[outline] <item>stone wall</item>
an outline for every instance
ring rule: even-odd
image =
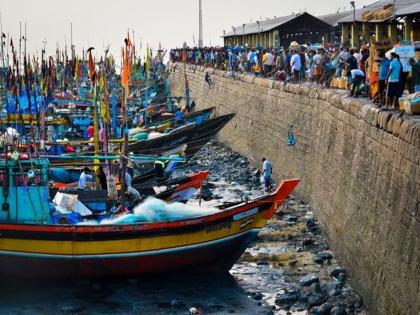
[[[353,284],[361,293],[371,314],[420,314],[420,157],[420,120],[376,110],[367,100],[350,99],[342,91],[306,85],[285,84],[241,74],[234,79],[226,72],[210,70],[214,84],[210,89],[204,80],[204,71],[203,67],[187,66],[186,71],[191,91],[191,96],[201,108],[217,106],[217,114],[234,112],[237,116],[220,132],[220,140],[250,159],[257,166],[263,156],[272,160],[276,179],[297,177],[303,180],[296,193],[311,205],[330,239],[333,247],[343,265],[349,269]],[[185,86],[184,67],[178,63],[171,67],[171,83],[174,95],[183,95]],[[298,141],[295,146],[286,146],[287,129],[291,124]]]

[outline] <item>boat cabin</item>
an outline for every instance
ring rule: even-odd
[[[49,160],[10,160],[6,159],[0,161],[0,223],[17,223],[34,224],[47,223],[49,216],[49,201],[48,174]]]

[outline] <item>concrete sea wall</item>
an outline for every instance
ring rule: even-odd
[[[298,195],[310,204],[332,243],[333,248],[344,266],[349,269],[353,284],[359,290],[371,314],[420,314],[420,119],[377,110],[368,101],[348,98],[343,91],[319,88],[308,85],[286,84],[241,74],[234,79],[226,72],[209,70],[214,84],[210,89],[204,80],[204,67],[188,66],[184,72],[184,65],[176,64],[170,67],[170,78],[174,95],[184,95],[185,73],[189,81],[192,97],[200,108],[216,106],[218,115],[233,112],[237,115],[220,133],[220,140],[250,159],[257,166],[263,156],[272,160],[276,180],[291,177],[301,178],[302,182],[297,191]],[[287,130],[290,125],[298,141],[295,146],[287,146],[286,141]]]

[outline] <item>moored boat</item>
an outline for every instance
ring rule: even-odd
[[[229,270],[243,252],[300,181],[296,179],[283,181],[273,193],[249,202],[233,203],[226,208],[220,207],[217,213],[181,220],[149,223],[145,222],[126,224],[96,225],[60,225],[48,224],[41,208],[49,203],[44,199],[46,192],[44,182],[46,174],[45,164],[38,164],[31,185],[23,180],[28,176],[24,173],[34,161],[24,161],[20,170],[4,173],[0,197],[3,204],[3,212],[7,211],[8,215],[0,218],[0,275],[18,276],[88,277],[95,276],[135,276],[165,272],[197,271],[202,272],[219,272]],[[21,188],[29,192],[29,199],[33,198],[33,206],[30,202],[17,208],[14,202],[14,183],[16,176],[22,179]],[[6,169],[15,169],[16,162],[10,161]],[[20,210],[24,210],[21,214],[17,215]]]
[[[206,120],[200,124],[190,124],[179,128],[166,135],[153,139],[135,142],[129,144],[129,151],[138,154],[159,154],[182,144],[186,144],[187,146],[185,153],[186,157],[191,157],[197,152],[209,141],[236,115],[232,113],[218,117]]]

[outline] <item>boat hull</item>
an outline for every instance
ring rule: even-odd
[[[274,193],[260,198],[248,203],[240,203],[214,214],[191,219],[168,222],[128,224],[124,225],[96,225],[84,226],[20,224],[0,224],[0,275],[29,276],[80,277],[132,276],[166,272],[196,271],[201,272],[216,272],[229,270],[242,253],[252,241],[297,184],[300,180],[289,180],[282,182]]]
[[[86,258],[72,259],[65,257],[53,257],[18,254],[8,255],[3,252],[0,256],[0,263],[2,275],[11,275],[23,277],[76,277],[139,276],[160,273],[188,272],[203,273],[216,273],[228,271],[258,234],[259,229],[252,229],[226,239],[205,244],[189,246],[172,250],[163,250],[145,254],[137,253],[111,257],[110,255]]]

